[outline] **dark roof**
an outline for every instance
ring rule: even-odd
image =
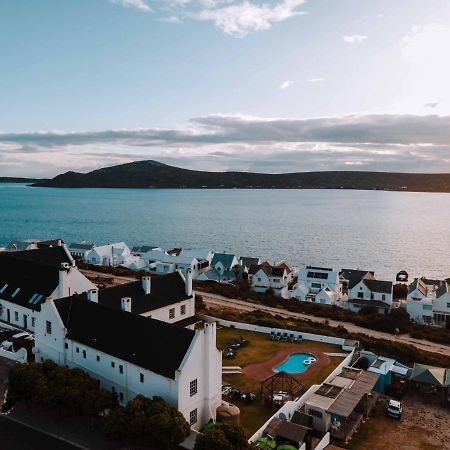
[[[348,288],[351,289],[359,283],[363,278],[368,278],[366,277],[373,278],[374,276],[374,271],[369,271],[349,269],[342,269],[341,273],[340,271],[340,276],[341,276],[346,280],[348,280]]]
[[[182,248],[174,248],[166,251],[167,254],[173,256],[179,256],[182,250]]]
[[[132,247],[131,252],[134,253],[146,253],[154,249],[154,248],[158,248],[156,246],[144,245],[142,246],[136,246]]]
[[[33,310],[40,310],[41,305],[55,290],[59,284],[59,270],[62,263],[69,263],[71,266],[71,261],[63,247],[58,246],[46,248],[0,254],[0,298]]]
[[[333,269],[331,268],[326,268],[314,266],[309,265],[305,267],[307,268],[306,269],[314,270],[329,271],[333,271]]]
[[[225,268],[231,269],[232,267],[233,260],[235,257],[235,255],[229,254],[214,253],[213,260],[212,258],[211,265],[213,266],[219,262],[221,262]]]
[[[101,289],[98,291],[98,303],[104,305],[117,309],[121,309],[121,298],[128,297],[132,298],[131,305],[131,312],[135,314],[141,314],[150,311],[182,301],[193,297],[186,295],[185,283],[178,271],[158,277],[152,278],[150,294],[146,294],[142,286],[142,280]],[[87,293],[77,294],[82,300],[87,300]]]
[[[390,308],[389,304],[380,300],[368,300],[360,299],[356,298],[358,299],[349,299],[348,302],[352,304],[363,306],[368,306],[380,308]]]
[[[266,262],[259,265],[254,265],[256,264],[251,265],[248,274],[252,275],[256,274],[259,270],[263,270],[266,274],[268,276],[275,276],[282,277],[285,271],[285,267],[272,266]]]
[[[40,248],[46,248],[51,247],[60,246],[65,243],[64,242],[62,239],[55,239],[51,240],[41,241],[37,243],[37,247]]]
[[[252,265],[257,265],[259,262],[259,258],[255,257],[241,257],[240,259],[241,265],[245,267],[249,267]]]
[[[172,323],[174,325],[182,327],[186,327],[192,325],[203,322],[203,319],[198,316],[191,316]]]
[[[285,439],[291,442],[298,443],[305,442],[307,436],[311,429],[288,421],[282,421],[278,426],[276,430],[276,436],[282,439]]]
[[[93,242],[81,242],[79,243],[71,243],[69,246],[70,249],[89,250],[93,249],[95,245],[95,243]]]
[[[364,284],[373,292],[389,294],[391,294],[393,289],[393,283],[389,281],[375,280],[368,279],[364,279]]]
[[[56,300],[54,302],[67,331],[66,337],[80,343],[136,365],[168,378],[175,379],[175,373],[179,368],[195,336],[195,332],[185,328],[174,326],[165,322],[129,313],[102,305],[75,296]]]
[[[445,281],[441,283],[436,291],[436,298],[438,298],[450,291],[450,288],[446,281]]]
[[[421,278],[415,278],[413,282],[409,285],[408,290],[408,294],[410,294],[416,290],[417,288],[425,297],[427,294],[427,288],[425,284],[422,280]]]

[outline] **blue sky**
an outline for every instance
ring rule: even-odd
[[[233,0],[6,0],[0,2],[0,176],[52,176],[68,170],[90,171],[98,167],[141,159],[153,159],[185,167],[212,170],[253,170],[272,172],[315,170],[372,170],[450,172],[450,66],[447,47],[450,40],[450,1],[444,0]]]

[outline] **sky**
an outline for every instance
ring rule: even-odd
[[[327,170],[368,170],[398,172],[450,172],[450,0],[219,0],[1,0],[0,5],[0,176],[51,177],[70,170],[87,172],[98,168],[138,160],[151,159],[181,167],[212,171],[235,170],[280,173],[285,172]]]

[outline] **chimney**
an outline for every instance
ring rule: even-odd
[[[87,297],[88,301],[89,301],[93,302],[98,303],[98,289],[89,289],[91,290],[87,291]]]
[[[192,278],[192,273],[191,269],[188,269],[186,273],[185,282],[185,287],[186,295],[191,296],[193,295]]]
[[[121,310],[124,311],[132,313],[131,312],[131,301],[132,301],[131,297],[123,297],[125,298],[121,298]]]
[[[146,295],[151,293],[151,277],[149,276],[143,276],[142,279],[142,287]]]
[[[61,297],[65,297],[70,295],[68,281],[68,273],[70,269],[70,264],[66,262],[62,262],[60,266],[59,273],[59,289],[60,295]]]

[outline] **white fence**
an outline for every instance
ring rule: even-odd
[[[26,349],[22,347],[16,352],[11,352],[6,350],[2,348],[0,348],[0,357],[3,357],[20,363],[24,363],[27,362],[27,353]]]
[[[226,327],[230,327],[242,330],[258,332],[266,334],[270,334],[271,332],[292,335],[296,338],[301,337],[306,340],[331,344],[338,345],[344,350],[350,351],[354,348],[345,346],[345,339],[337,337],[307,333],[299,331],[279,328],[274,328],[255,325],[231,321],[226,320],[210,316],[202,315],[201,318],[208,321],[215,321],[220,325]]]

